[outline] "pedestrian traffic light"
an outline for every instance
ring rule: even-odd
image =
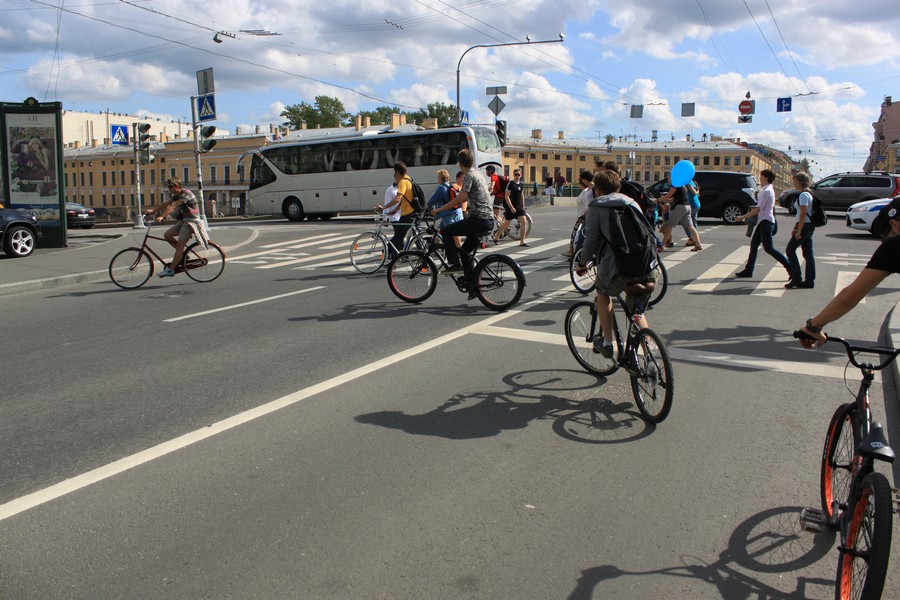
[[[496,133],[499,139],[500,145],[505,147],[507,140],[507,124],[505,120],[496,120],[495,125]]]
[[[210,125],[208,126],[201,126],[199,129],[199,153],[205,153],[211,151],[217,143],[217,141],[211,137],[215,134],[216,128],[215,126]]]
[[[149,131],[152,126],[148,123],[134,123],[133,141],[135,150],[139,164],[149,164],[154,158],[150,153],[150,136]]]

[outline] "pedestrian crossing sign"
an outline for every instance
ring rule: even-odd
[[[129,145],[129,130],[127,125],[111,125],[111,131],[110,135],[111,145],[116,145],[125,146]]]
[[[214,93],[196,97],[197,104],[196,109],[197,115],[197,121],[201,122],[213,120],[216,120],[215,97]]]

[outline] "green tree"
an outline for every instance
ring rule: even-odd
[[[446,104],[439,102],[434,103],[429,103],[427,106],[427,116],[430,118],[437,118],[440,127],[447,127],[456,124],[457,112],[456,106],[452,104]]]
[[[350,118],[350,114],[346,111],[342,102],[336,98],[325,96],[316,96],[314,106],[302,101],[299,105],[288,105],[280,115],[286,119],[284,126],[293,129],[300,129],[304,120],[308,128],[322,127],[326,128],[346,125]]]
[[[369,117],[373,125],[389,125],[391,121],[391,113],[402,113],[398,107],[380,106],[373,110],[360,111],[359,115],[364,118]]]

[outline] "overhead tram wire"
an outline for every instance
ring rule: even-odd
[[[418,107],[394,103],[365,93],[349,87],[292,72],[262,64],[256,63],[247,59],[213,51],[202,47],[193,46],[186,43],[118,24],[90,15],[77,12],[70,9],[60,8],[66,12],[91,20],[103,23],[110,26],[134,32],[148,37],[152,37],[199,51],[274,72],[330,86],[335,88],[344,90],[375,101],[395,106],[422,111],[423,107]],[[47,6],[53,6],[39,0],[30,0],[34,3]]]

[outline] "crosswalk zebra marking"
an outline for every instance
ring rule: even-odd
[[[835,288],[835,295],[855,280],[859,273],[858,272],[844,271],[839,271],[837,277]],[[866,301],[864,296],[858,303],[865,303]]]

